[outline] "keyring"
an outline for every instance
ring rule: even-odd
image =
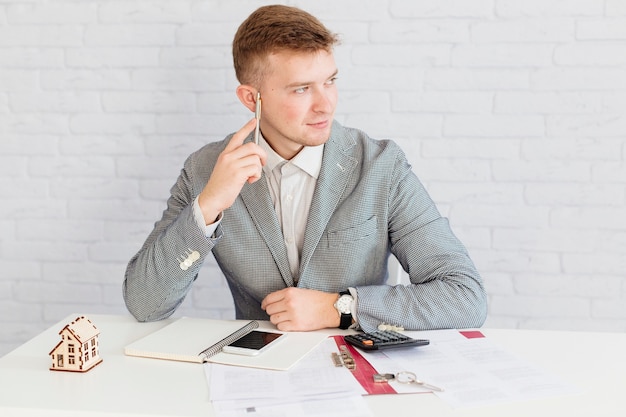
[[[417,381],[417,378],[415,373],[408,371],[402,371],[395,374],[395,378],[399,383],[406,384],[411,384]]]
[[[432,385],[418,379],[417,378],[415,373],[408,371],[402,371],[395,374],[395,380],[403,384],[415,384],[434,391],[444,391],[443,388]]]

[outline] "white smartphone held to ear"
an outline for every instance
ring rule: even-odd
[[[228,345],[223,347],[222,351],[226,353],[250,356],[256,356],[270,347],[275,345],[280,340],[284,339],[286,335],[282,333],[277,333],[258,330],[254,330]]]

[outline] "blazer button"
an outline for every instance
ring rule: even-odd
[[[184,259],[178,258],[177,259],[179,262],[179,267],[184,271],[188,270],[189,267],[193,265],[193,264],[196,260],[200,259],[200,254],[199,252],[194,250],[188,249],[188,251],[184,254],[188,255]]]

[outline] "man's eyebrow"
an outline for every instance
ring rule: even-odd
[[[304,86],[312,84],[314,84],[314,81],[301,81],[297,82],[294,82],[287,85],[286,88],[291,88],[295,87]],[[337,76],[339,72],[337,68],[330,76],[325,79],[328,80],[333,78]]]

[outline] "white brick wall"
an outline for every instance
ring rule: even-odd
[[[469,249],[485,279],[490,298],[489,327],[626,331],[626,2],[618,0],[293,0],[288,3],[306,8],[343,36],[336,54],[340,70],[341,98],[337,117],[343,124],[359,127],[376,136],[395,138],[404,148],[414,168]],[[120,292],[125,265],[151,230],[185,157],[204,143],[219,139],[240,127],[250,116],[235,99],[230,44],[238,24],[263,1],[199,0],[0,0],[0,356],[70,313],[126,313]],[[232,318],[232,302],[215,263],[208,263],[179,314]]]

